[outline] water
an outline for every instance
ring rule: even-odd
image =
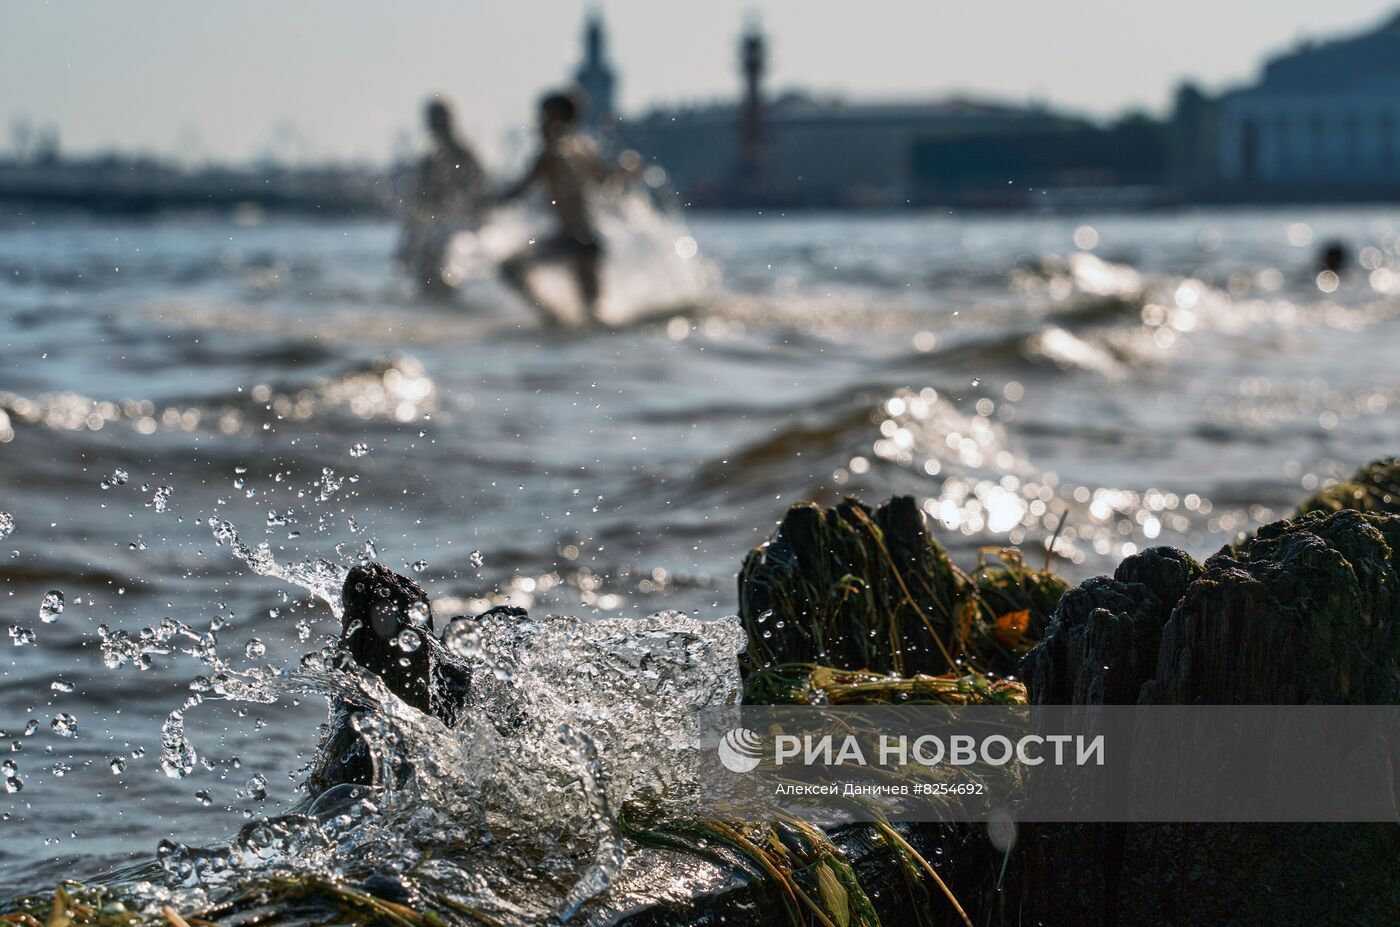
[[[524,227],[505,222],[496,243],[464,245],[462,305],[419,303],[389,266],[396,230],[387,222],[94,221],[38,214],[0,227],[0,624],[0,753],[0,895],[157,855],[174,875],[162,891],[201,892],[202,880],[179,877],[196,846],[218,844],[224,865],[291,839],[304,853],[407,854],[409,801],[384,800],[371,829],[351,799],[288,819],[326,715],[324,694],[349,687],[381,707],[366,729],[428,770],[415,788],[435,827],[470,832],[499,811],[481,798],[520,775],[507,766],[443,764],[494,746],[530,768],[577,781],[564,831],[521,825],[518,844],[480,868],[510,885],[510,852],[536,863],[547,887],[496,901],[520,920],[574,907],[613,877],[616,846],[605,804],[624,796],[587,786],[637,748],[618,720],[644,714],[645,697],[570,685],[582,665],[626,680],[627,655],[704,651],[664,671],[660,701],[690,699],[727,677],[734,577],[741,558],[797,499],[915,492],[957,560],[970,564],[980,545],[1020,544],[1039,552],[1058,525],[1057,568],[1080,579],[1147,545],[1170,542],[1203,556],[1246,529],[1287,512],[1321,483],[1397,446],[1400,225],[1385,211],[1291,210],[1098,217],[800,216],[693,218],[687,229],[658,221],[631,250],[619,249],[613,330],[545,330],[472,263]],[[335,590],[349,565],[375,558],[426,585],[439,619],[507,602],[597,623],[539,626],[455,645],[501,663],[495,697],[527,697],[526,705],[480,705],[534,719],[505,749],[481,726],[449,735],[362,680],[301,662],[337,630]],[[1315,251],[1341,237],[1365,265],[1319,287]],[[652,261],[666,280],[651,297],[636,288]]]

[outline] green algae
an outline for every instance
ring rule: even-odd
[[[1362,466],[1350,478],[1323,489],[1303,503],[1299,509],[1299,515],[1314,512],[1332,512],[1346,509],[1377,513],[1400,514],[1400,457],[1378,459]]]
[[[808,503],[791,506],[773,537],[746,557],[739,579],[740,616],[749,638],[749,670],[789,663],[803,663],[901,676],[965,674],[970,670],[1011,675],[1020,657],[1039,640],[1067,584],[1050,573],[1027,568],[1017,551],[998,551],[969,574],[955,566],[942,546],[928,534],[923,514],[911,496],[896,496],[872,510],[852,497],[829,509]]]

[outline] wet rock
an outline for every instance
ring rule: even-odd
[[[921,514],[911,497],[896,497],[874,511],[850,498],[830,510],[810,503],[790,507],[772,540],[747,556],[740,577],[740,616],[749,637],[749,657],[757,663],[808,662],[853,669],[865,669],[906,674],[949,671],[952,667],[922,623],[919,614],[929,616],[946,641],[951,639],[955,618],[957,582],[945,551],[925,535]]]
[[[457,720],[470,688],[470,670],[433,636],[433,618],[426,593],[417,583],[375,562],[351,569],[342,588],[343,615],[340,653],[379,677],[390,691],[410,705],[453,725]],[[362,739],[353,727],[352,716],[368,706],[342,701],[332,707],[329,732],[321,744],[315,770],[307,782],[313,796],[342,783],[367,784],[372,781],[373,765]]]
[[[1329,512],[1350,509],[1366,512],[1400,514],[1400,457],[1379,459],[1363,466],[1349,479],[1322,490],[1305,502],[1299,509],[1299,515],[1316,511]]]
[[[1162,628],[1189,585],[1203,569],[1189,555],[1173,548],[1158,546],[1123,560],[1112,577],[1096,577],[1065,593],[1051,619],[1046,639],[1022,659],[1021,672],[1032,701],[1037,704],[1136,704],[1141,689],[1155,674]]]
[[[363,889],[378,898],[398,904],[410,904],[414,899],[414,893],[409,883],[400,874],[380,872],[372,874],[363,880],[360,884]]]
[[[903,676],[966,671],[962,659],[1002,675],[1013,673],[1020,655],[1038,639],[1065,585],[1047,573],[1026,569],[1018,560],[982,567],[971,577],[955,569],[944,549],[927,533],[923,513],[911,496],[896,496],[874,509],[848,498],[831,509],[808,503],[791,506],[771,540],[747,555],[739,579],[740,615],[749,638],[748,659],[756,668],[787,663],[812,663],[844,669],[893,673]]]
[[[432,631],[432,618],[427,595],[418,584],[376,563],[351,569],[343,586],[342,646],[357,663],[379,676],[395,694],[421,711],[429,711],[432,698],[431,675],[432,651],[424,645]],[[422,617],[415,623],[413,616],[414,611]]]
[[[1025,660],[1031,701],[1039,703],[1108,704],[1394,704],[1400,690],[1400,517],[1339,510],[1272,524],[1193,570],[1185,554],[1158,549],[1124,562],[1113,579],[1092,580],[1066,595],[1045,642]],[[1017,859],[1020,906],[1029,918],[1088,925],[1203,925],[1282,923],[1391,923],[1400,905],[1400,828],[1385,824],[1085,824],[1024,827]]]
[[[1156,679],[1143,695],[1152,704],[1393,704],[1400,700],[1400,588],[1400,518],[1345,510],[1329,515],[1318,513],[1268,525],[1237,550],[1227,549],[1209,559],[1201,576],[1190,586],[1164,630]]]

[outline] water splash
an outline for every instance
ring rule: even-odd
[[[229,546],[234,556],[249,566],[255,574],[274,577],[304,589],[327,604],[337,619],[341,617],[340,591],[349,569],[324,559],[306,559],[284,567],[276,561],[267,542],[262,542],[254,549],[241,540],[237,530],[231,522],[210,515],[207,521],[217,544]]]
[[[198,757],[194,748],[185,732],[184,721],[184,711],[203,702],[202,696],[196,695],[187,700],[183,708],[170,712],[161,729],[162,747],[160,766],[169,778],[184,778],[194,771]]]
[[[637,620],[528,619],[517,611],[502,610],[450,622],[441,640],[418,633],[401,635],[396,644],[406,655],[426,646],[431,660],[462,659],[470,673],[470,690],[454,724],[417,710],[332,645],[306,654],[291,667],[255,665],[236,670],[218,654],[218,628],[200,632],[171,617],[136,634],[99,628],[105,666],[149,668],[156,656],[183,653],[208,669],[190,685],[194,693],[166,718],[161,730],[160,767],[177,780],[197,772],[202,761],[185,727],[189,713],[209,700],[265,704],[310,694],[325,697],[335,720],[339,705],[368,752],[372,771],[368,785],[340,784],[308,799],[290,813],[257,819],[222,846],[196,847],[165,840],[157,850],[158,877],[137,887],[137,895],[155,911],[164,903],[194,911],[247,880],[276,873],[320,874],[350,882],[393,871],[411,885],[516,924],[570,919],[615,884],[627,857],[615,811],[625,803],[645,801],[650,813],[662,815],[698,785],[698,771],[681,761],[656,771],[656,751],[700,744],[699,717],[706,707],[738,704],[740,684],[736,659],[745,638],[735,618],[706,623],[676,611]],[[209,520],[216,539],[260,575],[271,575],[310,591],[341,613],[339,590],[346,571],[325,561],[306,560],[289,568],[276,563],[266,545],[248,548],[228,521]],[[240,797],[255,801],[266,795],[266,778],[254,775]],[[425,627],[430,614],[421,606],[406,615],[410,627]],[[242,649],[250,662],[268,655],[256,639]]]

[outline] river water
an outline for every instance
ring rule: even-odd
[[[468,275],[460,301],[446,305],[417,301],[390,264],[396,232],[390,222],[230,218],[101,221],[37,214],[0,225],[0,508],[14,523],[0,554],[0,726],[8,792],[0,794],[0,895],[153,855],[158,841],[211,842],[291,805],[326,713],[320,697],[281,697],[274,705],[211,700],[186,714],[195,769],[176,779],[161,769],[162,725],[204,668],[179,654],[106,669],[98,626],[135,635],[171,617],[199,631],[215,626],[220,657],[235,666],[290,665],[338,625],[302,588],[250,571],[210,527],[225,521],[280,561],[377,559],[425,584],[440,615],[478,612],[500,601],[587,618],[629,619],[672,608],[706,620],[734,612],[737,565],[795,500],[915,493],[940,539],[968,566],[982,545],[1021,545],[1038,564],[1057,525],[1056,568],[1076,579],[1109,569],[1128,552],[1167,542],[1203,557],[1240,532],[1284,514],[1320,485],[1374,456],[1400,451],[1400,222],[1392,211],[1290,209],[1096,217],[904,215],[701,216],[655,223],[647,246],[614,248],[618,298],[607,329],[546,328],[490,280]],[[1352,260],[1342,278],[1318,277],[1317,249],[1342,239]],[[636,294],[651,269],[669,281],[652,300]]]

